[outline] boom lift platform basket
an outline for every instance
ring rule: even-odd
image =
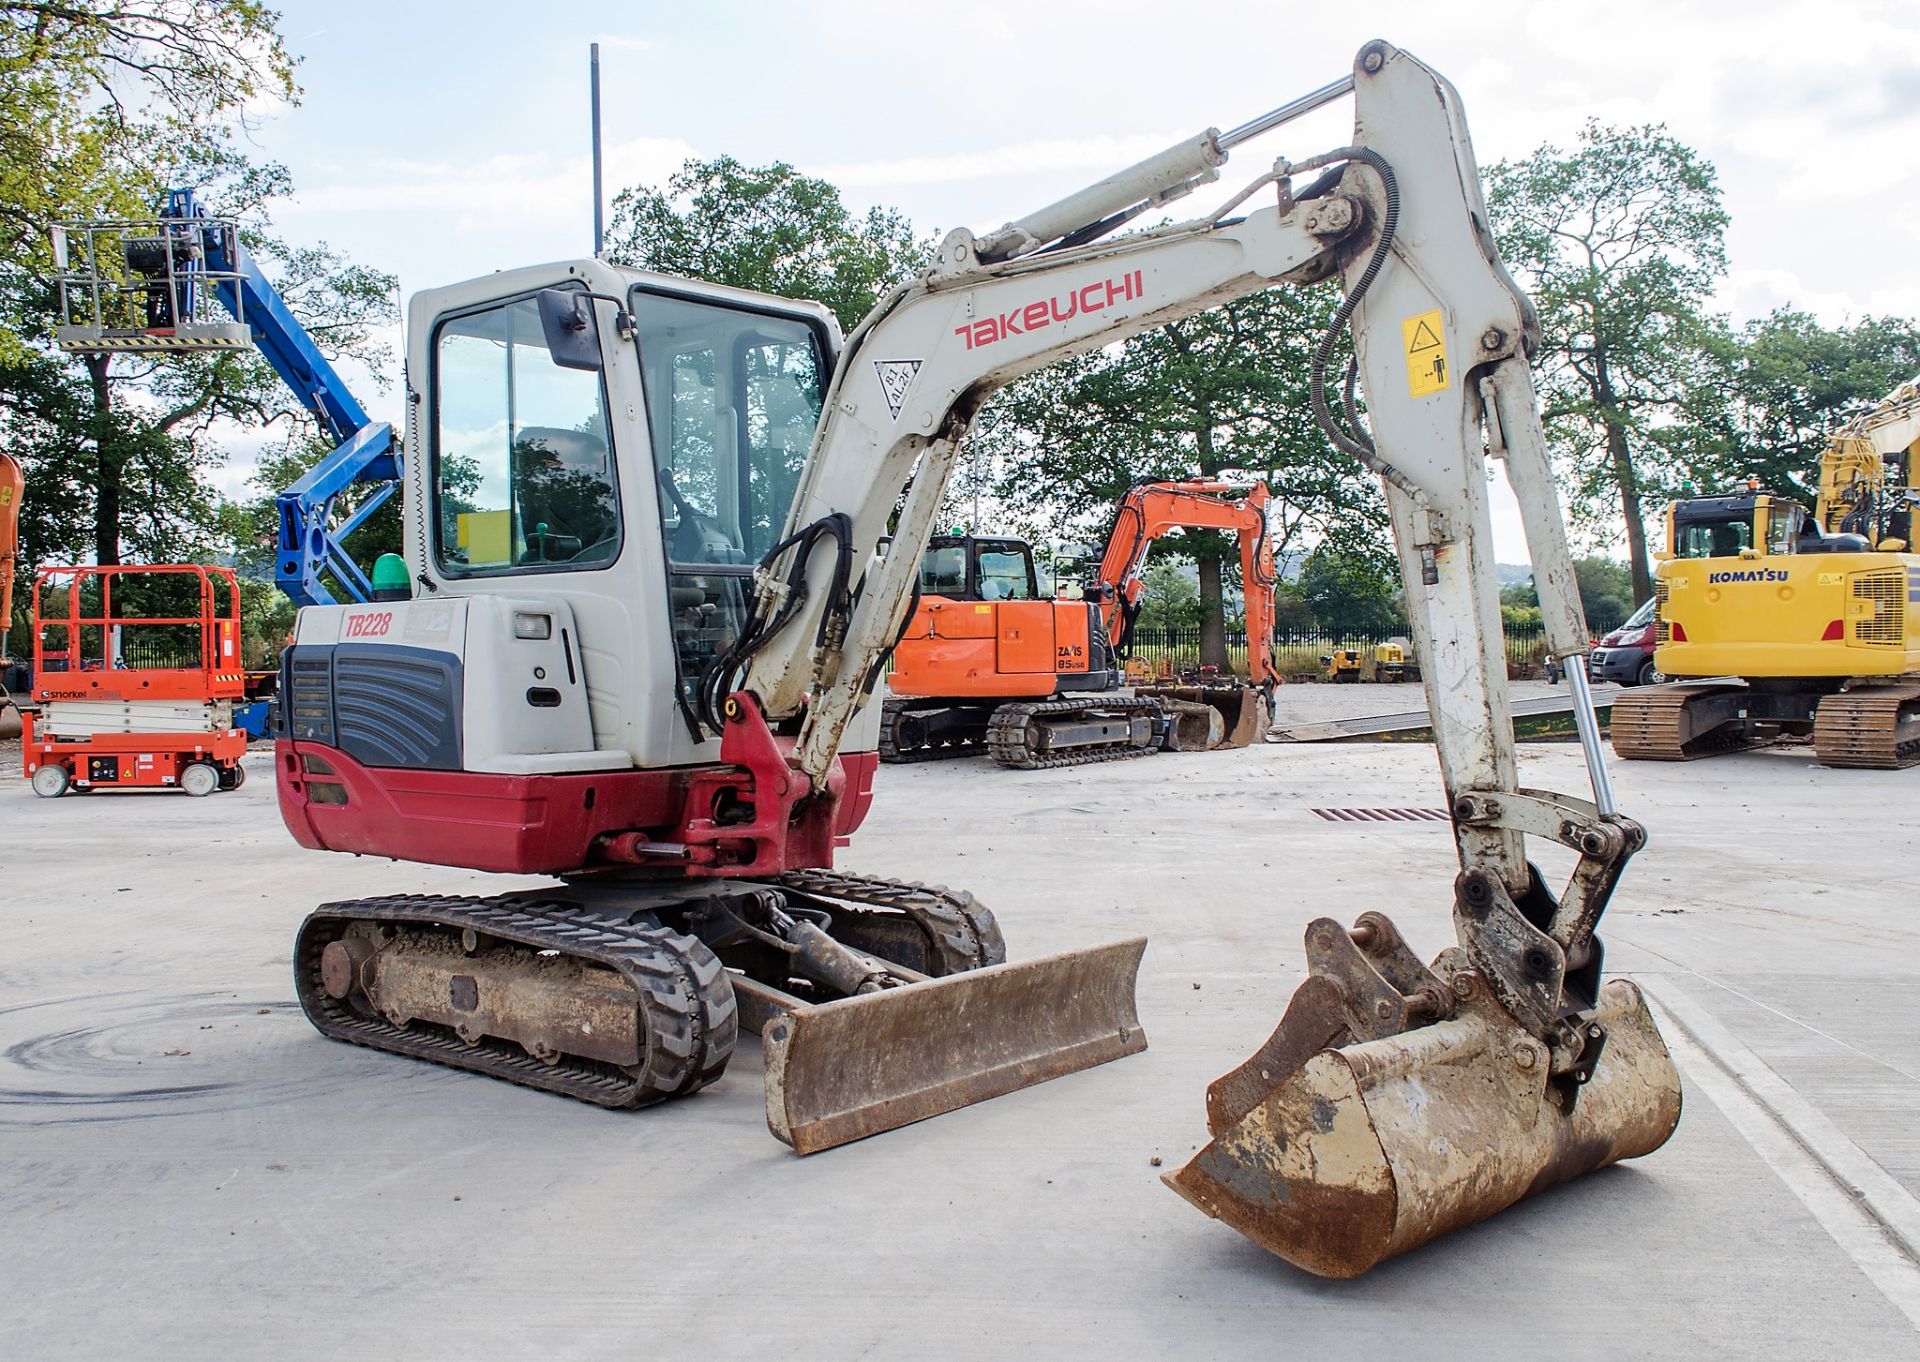
[[[371,599],[372,586],[347,547],[349,539],[396,493],[401,472],[399,443],[390,425],[372,419],[246,247],[238,223],[206,214],[190,189],[169,190],[163,210],[154,218],[69,222],[51,230],[59,311],[55,340],[67,352],[93,357],[190,355],[257,349],[336,447],[276,498],[279,522],[274,581],[299,606]]]
[[[77,355],[140,354],[251,350],[254,332],[246,319],[240,271],[209,260],[208,233],[226,242],[225,260],[233,261],[237,230],[233,223],[203,218],[165,218],[93,221],[56,226],[53,237],[60,318],[54,333],[60,348]],[[219,303],[222,291],[234,299],[231,312]]]

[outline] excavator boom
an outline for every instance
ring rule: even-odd
[[[1328,399],[1331,334],[1315,352],[1312,403],[1326,435],[1383,481],[1462,869],[1453,894],[1457,944],[1424,967],[1384,919],[1313,926],[1307,940],[1312,977],[1265,1048],[1215,1090],[1214,1141],[1167,1181],[1194,1204],[1308,1270],[1346,1276],[1569,1177],[1659,1147],[1678,1120],[1679,1079],[1635,987],[1602,983],[1597,922],[1644,831],[1615,810],[1584,669],[1587,638],[1527,360],[1538,321],[1496,256],[1459,98],[1448,82],[1407,54],[1378,41],[1361,49],[1351,77],[1247,127],[1262,132],[1351,88],[1356,104],[1354,144],[1274,167],[1212,216],[1102,242],[1099,231],[1212,175],[1245,129],[1199,137],[987,238],[951,233],[931,272],[892,293],[849,339],[778,551],[762,567],[752,628],[761,645],[729,656],[710,680],[712,693],[743,690],[770,719],[804,716],[792,761],[819,788],[897,633],[942,492],[973,413],[995,388],[1043,365],[1268,286],[1340,279],[1365,415],[1349,400],[1342,425]],[[1568,678],[1592,786],[1591,801],[1518,785],[1482,450],[1501,460],[1520,505],[1551,651]],[[1526,833],[1557,840],[1578,856],[1570,882],[1556,895],[1526,858]],[[1493,1132],[1497,1178],[1465,1167],[1443,1129]],[[1422,1116],[1429,1093],[1444,1093],[1444,1110]],[[1296,194],[1294,175],[1326,172]]]

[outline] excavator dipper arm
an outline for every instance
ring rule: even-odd
[[[1461,864],[1453,912],[1459,944],[1423,967],[1384,918],[1370,913],[1350,932],[1323,918],[1308,930],[1309,979],[1268,1045],[1209,1093],[1214,1141],[1168,1181],[1193,1203],[1301,1267],[1346,1276],[1575,1175],[1659,1147],[1678,1120],[1678,1079],[1637,989],[1621,981],[1602,986],[1596,924],[1642,829],[1614,811],[1585,680],[1586,633],[1527,362],[1537,320],[1496,257],[1459,97],[1444,79],[1409,55],[1378,41],[1360,50],[1351,78],[1223,136],[1209,132],[986,238],[951,233],[929,273],[892,293],[847,341],[780,549],[764,564],[744,643],[720,661],[709,694],[745,691],[772,720],[804,716],[792,762],[821,790],[850,717],[865,700],[898,630],[954,457],[976,411],[995,388],[1066,355],[1099,347],[1266,287],[1340,278],[1366,412],[1328,400],[1331,335],[1317,348],[1312,403],[1328,438],[1383,479]],[[1551,649],[1570,679],[1593,789],[1591,801],[1520,788],[1517,779],[1482,451],[1502,460],[1521,508]],[[1272,169],[1212,216],[1104,242],[1101,231],[1214,175],[1229,146],[1351,88],[1356,104],[1354,144]],[[1564,893],[1553,895],[1526,860],[1528,831],[1572,847],[1579,862]],[[1296,197],[1292,176],[1325,171]]]

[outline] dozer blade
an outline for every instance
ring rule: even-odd
[[[803,1156],[1140,1052],[1148,1045],[1136,1011],[1135,984],[1146,938],[1135,938],[1085,950],[980,969],[809,1006],[767,1019],[763,1029],[768,1123],[773,1133]]]
[[[1163,1179],[1192,1204],[1298,1267],[1329,1278],[1355,1277],[1383,1260],[1488,1217],[1525,1198],[1621,1159],[1646,1155],[1664,1144],[1678,1122],[1681,1098],[1678,1075],[1636,985],[1615,979],[1601,989],[1593,1020],[1606,1029],[1605,1046],[1585,1085],[1550,1078],[1548,1050],[1484,995],[1463,1005],[1455,1017],[1378,1039],[1317,1051],[1223,1129],[1191,1162]],[[1283,1026],[1325,1024],[1323,1008],[1291,1009]],[[1278,1032],[1260,1054],[1284,1059],[1287,1039]],[[1246,1065],[1228,1080],[1246,1080]]]

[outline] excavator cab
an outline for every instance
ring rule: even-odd
[[[408,325],[418,436],[405,466],[410,597],[303,610],[283,664],[286,725],[278,747],[281,813],[305,846],[548,878],[545,887],[484,898],[375,898],[321,905],[295,944],[297,996],[322,1033],[617,1108],[688,1095],[721,1078],[741,1028],[761,1033],[769,1128],[800,1153],[815,1151],[1144,1049],[1132,989],[1143,940],[1010,964],[995,917],[969,895],[834,869],[873,798],[875,728],[863,719],[817,784],[791,767],[794,724],[770,725],[751,697],[714,684],[731,652],[755,637],[755,571],[781,544],[840,338],[826,308],[590,263],[516,270],[415,296]],[[1038,609],[1031,555],[1022,542],[964,542],[963,583],[971,597]]]

